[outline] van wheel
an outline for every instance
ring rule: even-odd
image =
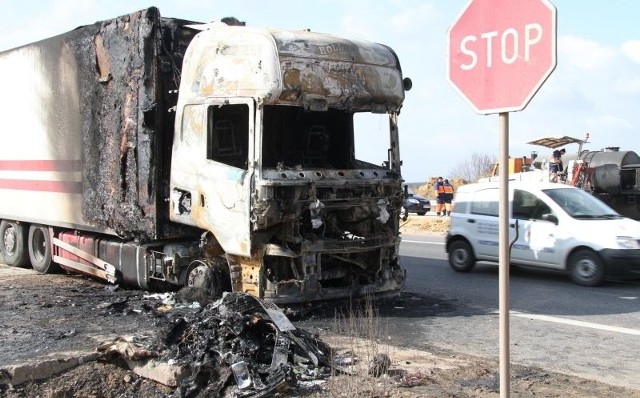
[[[25,235],[25,230],[24,225],[8,221],[2,221],[0,224],[0,251],[3,255],[4,261],[7,265],[21,267],[28,265],[27,241]]]
[[[449,254],[449,263],[452,268],[456,271],[461,272],[469,272],[474,266],[476,261],[475,256],[471,247],[466,241],[462,240],[458,240],[453,242],[452,242],[448,250]]]
[[[568,261],[568,267],[572,281],[578,285],[587,286],[598,286],[604,281],[605,273],[605,267],[603,262],[599,256],[593,251],[586,249],[581,249],[571,255]]]
[[[52,261],[52,248],[50,235],[48,227],[33,225],[29,227],[28,246],[28,251],[32,266],[37,271],[43,273],[52,273],[58,270],[58,266]]]

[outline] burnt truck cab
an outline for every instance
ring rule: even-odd
[[[281,303],[355,297],[365,295],[397,295],[406,277],[399,260],[399,220],[403,199],[397,118],[411,81],[403,78],[398,58],[392,49],[380,44],[349,40],[319,33],[209,24],[191,41],[184,58],[176,114],[170,181],[170,220],[205,230],[202,244],[209,252],[227,259],[232,289]],[[354,115],[362,113],[388,114],[389,139],[386,158],[376,164],[356,159]],[[209,272],[215,262],[207,263],[205,271]]]

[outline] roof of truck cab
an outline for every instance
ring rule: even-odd
[[[188,101],[192,98],[223,97],[250,97],[262,99],[265,104],[300,105],[312,105],[324,101],[329,108],[349,109],[355,111],[376,111],[382,113],[400,109],[405,97],[402,73],[397,56],[390,47],[376,43],[339,37],[329,34],[298,30],[233,26],[222,26],[216,24],[198,34],[191,42],[184,59],[180,91],[182,100]]]

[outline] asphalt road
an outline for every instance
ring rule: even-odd
[[[565,274],[516,266],[510,273],[510,363],[536,366],[620,386],[640,389],[640,362],[637,357],[640,350],[640,281],[622,282],[608,282],[599,287],[591,288],[574,285]],[[453,271],[448,265],[442,236],[404,234],[401,249],[401,260],[409,275],[405,291],[421,295],[440,310],[423,318],[395,316],[394,323],[399,327],[411,328],[416,344],[422,343],[466,353],[495,358],[499,358],[499,319],[498,266],[480,262],[472,272],[464,274]]]
[[[510,285],[510,364],[530,365],[623,387],[640,390],[640,362],[637,357],[640,350],[640,281],[626,282],[608,282],[597,288],[581,287],[573,284],[566,275],[550,271],[527,269],[518,267],[511,270]],[[388,329],[390,342],[413,348],[434,347],[484,357],[499,358],[498,297],[498,267],[492,264],[479,263],[472,272],[465,274],[455,272],[448,265],[442,236],[404,234],[401,246],[401,260],[408,273],[408,279],[402,297],[380,313],[381,323]],[[310,322],[326,326],[331,324],[334,312],[330,311],[328,318],[319,317]]]

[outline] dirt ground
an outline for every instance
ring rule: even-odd
[[[442,217],[427,215],[429,216],[419,216],[412,213],[405,222],[401,221],[400,230],[402,233],[417,234],[424,233],[445,235],[448,229],[450,220],[449,217]]]
[[[172,308],[146,292],[116,288],[78,276],[60,275],[41,275],[31,271],[0,266],[0,396],[9,398],[28,397],[58,398],[69,397],[174,397],[203,396],[168,387],[137,375],[121,360],[96,359],[93,355],[83,363],[42,380],[29,381],[15,385],[8,384],[7,368],[13,365],[55,357],[63,353],[77,352],[92,353],[103,343],[112,341],[119,336],[142,336],[155,333],[161,328]],[[309,330],[332,348],[335,367],[328,376],[306,379],[297,374],[296,383],[289,383],[286,389],[267,396],[312,397],[380,397],[403,398],[426,397],[500,397],[497,360],[469,356],[465,354],[438,349],[418,350],[387,345],[366,333],[366,324],[372,319],[358,318],[349,321],[352,327],[342,327],[334,320],[335,312],[295,309],[290,317],[295,325],[304,325],[305,317],[325,317],[327,326],[316,330]],[[511,397],[640,397],[640,391],[630,390],[551,372],[539,368],[511,366]],[[403,228],[406,233],[426,232],[440,233],[446,219],[412,216]],[[370,375],[371,360],[389,358],[379,378]],[[230,377],[221,396],[241,396]],[[383,305],[393,305],[392,301]]]

